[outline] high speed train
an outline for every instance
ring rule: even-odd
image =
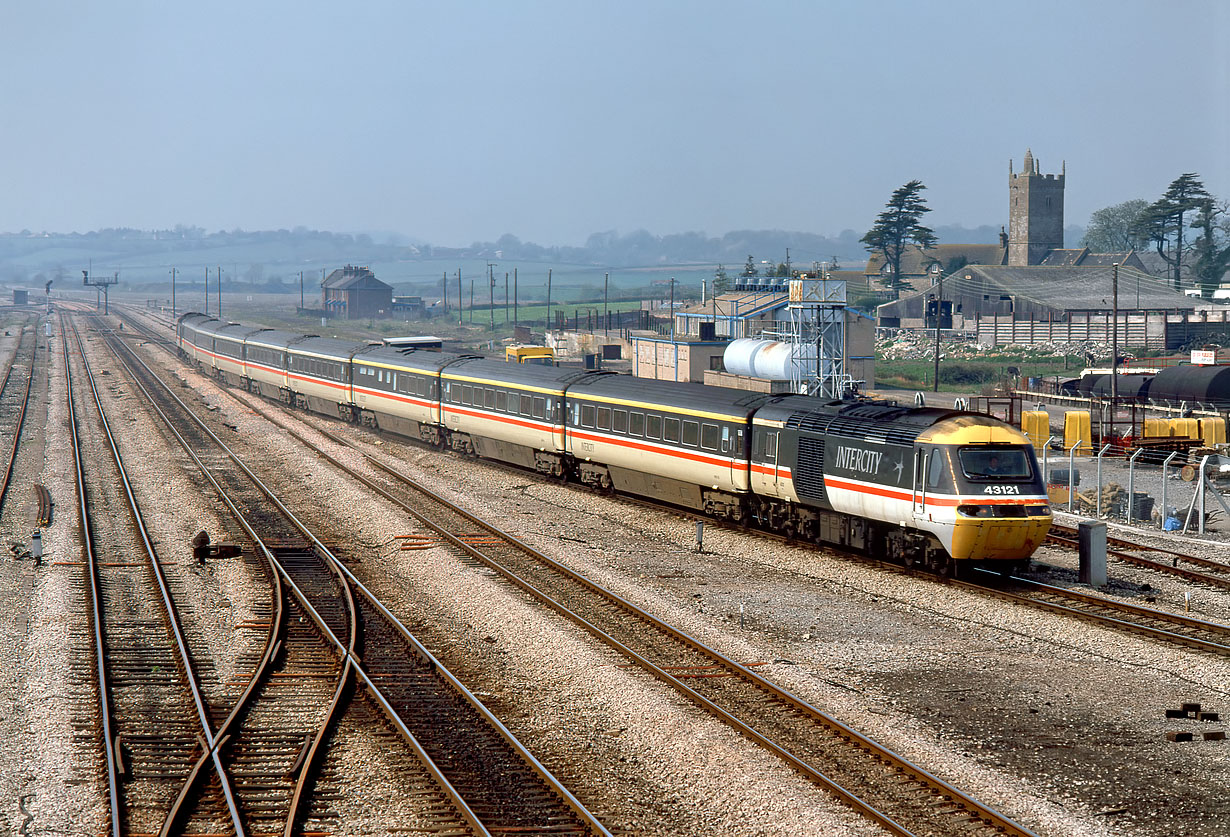
[[[605,490],[650,498],[745,525],[755,525],[804,541],[832,544],[948,574],[966,563],[1026,564],[1052,522],[1042,475],[1029,440],[1016,428],[986,415],[948,409],[905,407],[888,402],[832,401],[797,395],[774,396],[707,385],[643,379],[616,373],[513,363],[469,355],[398,348],[240,325],[190,312],[177,321],[177,347],[184,358],[230,384],[290,405],[395,433],[458,452],[506,463]]]

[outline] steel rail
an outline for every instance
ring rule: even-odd
[[[1118,545],[1120,549],[1108,549],[1107,554],[1125,562],[1161,573],[1207,584],[1212,586],[1230,589],[1230,566],[1223,563],[1163,548],[1140,544],[1116,538],[1108,538],[1108,543]],[[1077,530],[1064,526],[1058,527],[1063,534],[1056,534],[1054,524],[1046,539],[1070,549],[1078,549]],[[1142,556],[1134,555],[1127,551],[1131,549],[1156,552],[1171,556],[1174,563],[1170,565]],[[1177,566],[1179,560],[1215,571],[1208,573]]]
[[[245,831],[232,788],[220,755],[216,752],[217,742],[184,635],[181,629],[179,616],[159,560],[157,551],[147,530],[117,443],[110,426],[77,328],[73,322],[73,333],[103,429],[117,468],[132,517],[156,580],[185,677],[207,747],[210,752],[237,837],[243,837]]]
[[[0,510],[2,508],[11,480],[28,406],[34,375],[34,363],[37,353],[37,325],[33,335],[33,347],[23,396],[17,419],[15,423],[11,448],[8,455],[8,460],[3,477],[0,481]],[[23,330],[18,342],[18,346],[6,370],[3,383],[0,383],[0,395],[6,389],[11,377],[13,367],[16,362],[21,343],[25,336],[26,332],[23,324]]]
[[[748,680],[879,759],[896,766],[935,792],[948,797],[957,805],[1007,834],[1029,837],[1034,833],[802,699],[693,637],[668,624],[506,532],[407,477],[370,454],[329,431],[313,427],[317,432],[359,453],[379,469],[576,582],[624,610],[720,664],[729,671]],[[873,821],[896,834],[908,835],[913,833],[822,772],[706,698],[680,680],[597,627],[479,549],[463,541],[437,522],[316,446],[292,428],[270,416],[275,423],[330,462],[415,517],[454,546],[502,574],[519,587],[601,639],[656,677],[780,758]]]
[[[476,833],[488,837],[490,833],[449,781],[396,711],[379,686],[364,670],[343,641],[339,639],[296,584],[288,571],[270,554],[270,559],[294,595],[322,633],[343,656],[349,669],[361,680],[370,694],[415,752],[419,760],[432,775]],[[610,837],[610,833],[490,712],[487,708],[399,623],[395,622],[401,632],[410,638],[418,653],[444,676],[463,698],[491,724],[514,750],[565,802],[594,833]],[[245,475],[279,510],[332,563],[335,573],[340,569],[353,579],[342,562],[299,520],[264,483],[161,379],[154,375],[164,390],[236,465]],[[148,369],[148,365],[133,353],[133,358]]]
[[[327,625],[294,584],[265,541],[251,524],[210,468],[203,462],[139,378],[130,364],[118,351],[122,348],[156,380],[160,380],[121,340],[108,343],[116,356],[159,417],[200,471],[211,484],[236,521],[262,553],[269,567],[275,596],[275,615],[259,666],[250,678],[243,694],[217,732],[217,741],[194,765],[160,831],[160,837],[168,837],[175,832],[178,818],[188,803],[194,784],[199,780],[202,765],[207,757],[213,757],[225,736],[229,735],[278,651],[280,643],[275,642],[283,623],[283,578],[294,591],[297,599],[307,609],[315,624],[336,643],[341,645]],[[343,651],[341,668],[330,704],[312,739],[304,765],[299,771],[284,828],[284,834],[288,837],[292,832],[318,750],[332,722],[339,717],[346,688],[349,682],[357,635],[356,614],[350,589],[342,582],[350,618],[349,631],[350,639]],[[215,442],[221,441],[201,425]],[[190,415],[185,404],[179,400],[180,405]]]
[[[264,483],[170,388],[155,375],[160,384],[171,399],[180,404],[192,419],[301,533],[384,615],[401,635],[409,641],[419,655],[441,675],[468,704],[490,724],[514,751],[564,802],[567,807],[595,834],[610,837],[610,832],[585,807],[511,732],[479,699],[417,640],[405,627],[350,571],[332,552]],[[353,660],[354,669],[372,695],[433,773],[439,770],[380,689],[358,662]],[[482,834],[488,834],[487,830],[460,796],[456,795],[456,803],[472,820],[473,826]],[[315,610],[279,563],[280,570],[286,574],[286,581],[308,612],[315,614]],[[339,650],[343,650],[342,644],[321,620],[320,627]],[[437,773],[438,781],[452,793],[457,794],[443,773]],[[134,352],[133,358],[148,368]]]
[[[102,620],[102,599],[99,588],[98,566],[93,548],[93,541],[78,430],[78,423],[74,407],[72,376],[67,346],[68,342],[66,338],[62,342],[62,352],[65,369],[69,425],[76,475],[79,521],[82,543],[85,553],[90,591],[94,641],[94,663],[96,671],[107,774],[111,837],[121,837],[122,820],[119,799],[119,774],[110,705],[110,697]],[[61,333],[65,334],[64,317],[60,314]]]
[[[1170,612],[1117,601],[1109,598],[1053,586],[1032,580],[974,567],[974,572],[984,573],[1040,593],[1190,629],[1227,637],[1228,642],[1217,642],[1145,624],[1112,617],[1075,607],[1060,604],[989,585],[961,580],[949,580],[949,584],[1002,598],[1020,604],[1078,618],[1112,628],[1221,655],[1230,655],[1230,626]]]

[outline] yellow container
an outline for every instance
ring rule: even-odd
[[[1046,411],[1032,410],[1022,411],[1022,430],[1029,438],[1035,448],[1041,449],[1050,435],[1049,415]]]
[[[1089,410],[1081,411],[1066,411],[1064,425],[1064,448],[1066,452],[1079,442],[1076,453],[1081,454],[1092,454],[1092,444],[1091,421]]]
[[[1170,436],[1175,438],[1190,439],[1199,439],[1201,435],[1198,420],[1193,418],[1176,418],[1169,421]]]
[[[1165,437],[1170,435],[1168,421],[1164,419],[1145,419],[1143,422],[1143,436],[1146,438],[1152,438]]]
[[[1217,445],[1226,443],[1226,422],[1224,418],[1218,417],[1216,418],[1204,418],[1199,420],[1200,430],[1200,435],[1206,447],[1212,447]]]

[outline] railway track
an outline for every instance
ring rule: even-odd
[[[642,668],[763,747],[892,834],[1001,834],[1028,835],[1032,832],[783,689],[742,665],[563,565],[401,474],[396,466],[317,426],[312,428],[337,443],[358,451],[391,482],[381,483],[341,463],[277,416],[261,413],[332,464],[417,519],[426,530],[417,537],[433,539],[495,571],[549,607],[585,629]]]
[[[154,408],[177,432],[190,452],[207,448],[230,460],[231,467],[206,469],[224,501],[257,544],[264,544],[256,530],[281,532],[283,539],[302,538],[303,548],[267,549],[279,575],[345,672],[326,726],[339,721],[346,697],[355,684],[386,714],[386,726],[399,735],[403,748],[417,760],[418,775],[410,778],[410,798],[421,799],[421,827],[477,834],[521,832],[569,835],[606,834],[606,829],[501,725],[495,717],[405,629],[303,522],[132,352],[113,342]],[[296,771],[312,771],[326,745],[324,734],[305,741]]]
[[[11,443],[6,452],[6,461],[0,479],[0,509],[2,509],[9,489],[33,384],[37,341],[37,329],[23,324],[16,349],[6,365],[3,378],[0,382],[0,438],[11,439]]]
[[[98,419],[97,430],[90,431],[77,411],[70,358],[62,320],[63,356],[66,371],[71,435],[92,616],[94,655],[101,734],[106,767],[111,835],[158,831],[175,790],[199,754],[213,751],[215,743],[209,712],[166,579],[134,495],[122,457],[109,424],[79,336],[74,331],[82,373]],[[219,759],[214,758],[211,792],[203,798],[198,817],[212,830],[243,835],[230,781]],[[94,445],[106,445],[112,454],[113,470],[105,475],[84,463],[83,437],[90,434]],[[102,529],[93,524],[94,519],[129,522]],[[122,498],[105,488],[120,483]]]
[[[1230,625],[1203,620],[1184,615],[1128,603],[1081,591],[1057,587],[1028,579],[976,568],[977,583],[967,580],[948,582],[985,594],[994,595],[1011,602],[1073,617],[1105,627],[1196,650],[1221,655],[1230,655]]]
[[[1026,579],[1012,578],[1006,587],[1005,580],[996,573],[979,573],[977,577],[986,583],[949,582],[986,595],[993,595],[1020,605],[1041,609],[1163,642],[1218,655],[1230,653],[1230,627],[1161,610],[1124,603],[1104,597],[1046,585]],[[1173,570],[1180,561],[1206,567],[1211,572],[1189,575],[1190,569],[1179,567],[1172,574],[1195,580],[1215,579],[1207,582],[1218,587],[1224,565],[1156,547],[1150,550],[1170,557],[1171,565],[1130,554],[1129,549],[1144,549],[1139,545],[1119,541],[1116,553],[1123,552],[1126,560],[1166,572]],[[468,553],[475,560],[489,560],[472,553],[472,545],[459,542],[451,545]],[[505,560],[510,566],[507,571],[516,575],[512,559],[491,558],[493,567]],[[593,630],[602,631],[580,614],[571,617]],[[386,465],[376,463],[390,478],[401,479]],[[701,665],[700,672],[712,663],[674,663],[674,665]],[[663,678],[672,669],[660,665],[662,672],[653,672]],[[713,670],[722,679],[726,678],[725,670]],[[333,439],[342,444],[352,444],[334,435]],[[618,646],[621,641],[612,637],[609,641]],[[364,453],[374,464],[376,459]],[[677,676],[676,680],[693,679]]]
[[[1108,556],[1141,568],[1222,589],[1230,589],[1230,565],[1217,561],[1161,547],[1137,543],[1121,538],[1107,537]],[[1079,548],[1077,528],[1053,523],[1047,541],[1074,550]],[[1165,556],[1160,560],[1136,553],[1141,552]],[[1181,562],[1191,567],[1180,566]]]

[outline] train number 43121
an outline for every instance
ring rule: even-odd
[[[1004,495],[1009,494],[1020,494],[1020,487],[1015,485],[989,485],[984,488],[984,494]]]

